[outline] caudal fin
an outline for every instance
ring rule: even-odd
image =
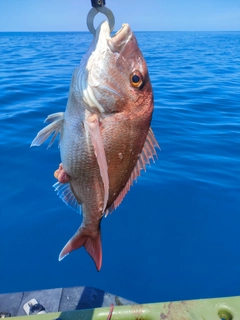
[[[72,251],[84,246],[86,250],[92,258],[94,260],[96,267],[98,271],[101,269],[102,261],[102,251],[101,238],[100,227],[98,233],[93,236],[88,234],[83,228],[79,228],[79,229],[71,239],[69,240],[60,253],[59,257],[59,261],[60,261]]]

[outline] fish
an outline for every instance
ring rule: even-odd
[[[82,222],[79,228],[62,250],[59,256],[59,261],[74,250],[84,247],[93,260],[98,271],[102,268],[102,249],[100,225],[102,218],[115,210],[120,204],[134,182],[140,174],[141,169],[146,171],[146,165],[157,157],[156,150],[159,146],[150,125],[154,106],[153,91],[146,63],[139,47],[135,36],[128,24],[123,24],[121,28],[115,35],[111,36],[108,22],[104,21],[99,26],[88,50],[73,73],[65,112],[60,112],[49,115],[45,121],[48,125],[40,131],[32,142],[31,146],[39,146],[52,136],[48,148],[52,145],[58,135],[60,136],[59,141],[61,164],[54,174],[58,181],[54,186],[55,190],[61,199],[69,206],[76,211],[83,214]]]

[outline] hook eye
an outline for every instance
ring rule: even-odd
[[[99,12],[103,14],[107,17],[109,23],[110,31],[111,32],[113,31],[115,23],[115,19],[113,14],[111,10],[105,6],[101,7],[93,7],[89,12],[87,16],[87,25],[90,32],[94,35],[96,34],[96,30],[94,27],[93,22],[95,17]]]

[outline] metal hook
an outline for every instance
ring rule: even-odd
[[[105,6],[105,0],[91,0],[92,7],[100,7]]]
[[[99,12],[103,14],[107,17],[109,23],[110,31],[111,32],[113,31],[115,23],[115,19],[113,14],[111,10],[104,5],[102,7],[101,5],[106,2],[103,0],[103,2],[100,0],[98,2],[98,4],[100,6],[95,7],[92,8],[89,12],[87,18],[87,25],[90,32],[94,35],[96,34],[96,30],[94,27],[93,22],[95,17],[98,13]],[[92,3],[93,5],[93,0]]]

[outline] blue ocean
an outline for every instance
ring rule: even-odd
[[[47,150],[47,142],[38,148],[29,146],[37,132],[44,127],[43,121],[49,114],[65,110],[72,73],[89,46],[93,35],[89,33],[74,33],[0,33],[0,171],[1,175],[0,210],[1,235],[0,248],[0,293],[78,286],[90,286],[142,303],[240,295],[240,43],[240,32],[136,32],[139,45],[147,62],[154,92],[155,106],[152,122],[152,128],[161,148],[158,152],[158,159],[144,170],[120,206],[102,222],[103,263],[101,271],[97,272],[94,263],[84,249],[75,251],[58,263],[58,255],[64,245],[80,226],[82,217],[66,206],[58,197],[52,186],[56,181],[53,174],[61,161],[57,142]]]

